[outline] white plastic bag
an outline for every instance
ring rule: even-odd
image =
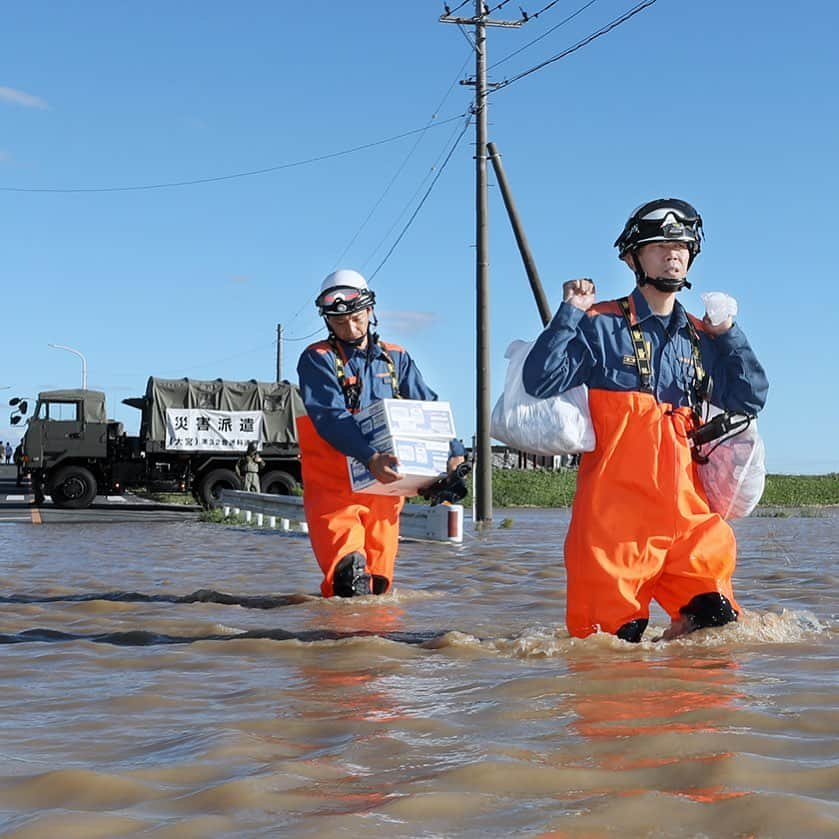
[[[595,435],[588,403],[588,392],[585,386],[576,387],[558,396],[544,399],[531,396],[525,391],[522,379],[523,364],[534,342],[512,341],[504,356],[509,360],[504,389],[492,412],[490,433],[492,437],[517,450],[542,455],[575,454],[593,450],[595,446]]]
[[[763,494],[766,476],[764,443],[758,432],[756,419],[753,419],[745,430],[705,445],[701,451],[708,455],[708,463],[698,464],[698,472],[712,511],[729,520],[747,516],[754,510]],[[712,406],[709,419],[722,411]]]
[[[706,308],[706,313],[712,325],[718,325],[724,321],[729,317],[734,318],[738,311],[738,305],[736,299],[723,292],[705,292],[701,296]]]

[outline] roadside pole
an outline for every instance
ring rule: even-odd
[[[501,156],[495,144],[491,142],[487,146],[491,160],[507,211],[537,306],[543,326],[547,325],[551,320],[552,312],[543,288],[540,277],[512,196],[501,161]]]
[[[490,430],[491,405],[490,398],[489,281],[488,215],[487,202],[487,127],[486,30],[487,26],[518,27],[522,21],[497,21],[491,19],[482,0],[475,0],[475,9],[473,18],[455,18],[448,12],[438,19],[442,22],[473,26],[476,63],[475,80],[463,82],[476,86],[473,110],[476,120],[476,320],[476,435],[473,496],[475,501],[474,519],[476,526],[492,520],[492,460]]]

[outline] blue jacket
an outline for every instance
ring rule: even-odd
[[[345,396],[337,377],[335,349],[328,340],[313,343],[302,353],[297,366],[301,395],[307,411],[319,435],[339,451],[366,464],[377,451],[364,436],[352,413],[347,408]],[[348,379],[355,377],[360,385],[358,409],[362,409],[381,399],[396,397],[415,400],[436,401],[438,396],[425,382],[418,368],[406,350],[398,345],[385,342],[369,343],[367,349],[362,350],[339,341],[345,357],[344,372]],[[391,371],[383,350],[391,357],[398,386],[398,393],[394,393]],[[449,449],[452,455],[464,455],[463,445],[453,440]]]
[[[699,337],[702,364],[714,383],[710,401],[719,408],[755,414],[764,406],[768,390],[767,377],[738,324],[716,338],[706,332],[701,321],[689,315],[678,302],[671,316],[660,316],[653,314],[637,286],[629,298],[633,321],[639,323],[645,340],[650,346],[653,392],[658,402],[680,407],[690,405],[688,396],[693,376],[693,347],[686,319],[690,318]],[[529,394],[539,397],[551,397],[583,383],[593,388],[617,391],[640,391],[641,386],[632,339],[623,315],[615,300],[593,305],[586,313],[564,301],[529,353],[523,368],[523,384]]]

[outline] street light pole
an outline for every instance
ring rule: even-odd
[[[81,358],[82,362],[82,389],[87,390],[87,368],[85,356],[79,351],[73,348],[67,346],[52,344],[48,344],[49,347],[64,350],[75,354]]]

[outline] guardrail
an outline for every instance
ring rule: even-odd
[[[221,494],[221,503],[225,516],[243,514],[246,521],[254,521],[259,526],[278,527],[287,531],[296,530],[302,532],[308,532],[303,511],[303,498],[299,496],[289,496],[224,489]],[[407,503],[403,507],[400,517],[400,536],[404,538],[459,543],[463,541],[463,507],[459,505],[441,504],[435,506]]]

